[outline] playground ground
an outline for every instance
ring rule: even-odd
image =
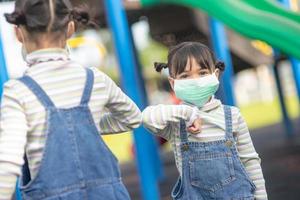
[[[300,122],[300,118],[298,118],[293,120],[295,137],[287,139],[284,133],[284,128],[281,123],[250,131],[257,151],[259,153],[262,160],[262,166],[266,182],[267,192],[268,190],[269,200],[297,200],[300,196]],[[170,192],[174,183],[175,183],[178,175],[175,165],[172,152],[167,152],[162,155],[163,162],[164,164],[165,178],[160,184],[161,200],[170,200]],[[128,189],[133,200],[141,200],[139,185],[139,181],[134,163],[121,164],[123,180]]]

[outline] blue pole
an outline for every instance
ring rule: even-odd
[[[234,94],[234,90],[232,85],[233,77],[233,67],[229,51],[227,42],[226,33],[223,25],[218,21],[210,17],[209,22],[211,34],[211,39],[213,47],[214,52],[218,60],[219,59],[223,61],[224,61],[225,65],[226,65],[225,70],[222,76],[220,87],[218,92],[217,95],[221,96],[222,99],[224,104],[230,105],[234,105],[236,104]]]
[[[15,191],[16,195],[16,199],[18,200],[22,200],[21,192],[19,186],[19,179],[17,180],[16,193]]]
[[[1,101],[3,91],[3,87],[4,83],[8,80],[8,74],[6,64],[4,50],[2,41],[1,26],[0,29],[0,85],[0,103]],[[21,196],[21,192],[19,186],[18,188],[18,184],[19,180],[18,179],[16,186],[16,199],[18,200],[22,200]]]
[[[139,83],[138,85],[140,86],[141,92],[143,99],[143,105],[148,105],[148,99],[146,90],[145,86],[145,82],[142,73],[142,66],[140,62],[138,57],[138,53],[134,42],[132,31],[132,29],[131,28],[129,32],[130,38],[130,39],[132,42],[133,49],[133,53],[135,60],[137,74]],[[159,181],[164,179],[165,178],[163,168],[160,157],[158,153],[152,153],[152,163],[154,163],[155,173],[156,176]],[[158,140],[155,140],[155,149],[159,148],[157,143],[156,141]],[[147,130],[144,131],[146,131],[150,134]]]
[[[4,49],[3,46],[1,32],[1,26],[0,29],[0,85],[0,101],[1,103],[1,99],[3,91],[3,87],[4,83],[8,80],[8,74],[5,59]],[[16,199],[18,200],[22,200],[21,196],[21,192],[19,186],[18,188],[18,184],[19,180],[18,179],[16,186]]]
[[[293,73],[293,77],[295,82],[296,89],[298,97],[298,101],[300,102],[300,61],[298,59],[291,57],[289,58],[291,59],[289,59],[291,63]],[[278,0],[284,7],[289,8],[290,8],[290,0]]]
[[[3,90],[3,86],[4,84],[8,79],[8,71],[7,73],[5,58],[3,46],[1,35],[1,28],[0,30],[0,85],[1,83],[0,88],[0,98],[1,98]]]
[[[0,101],[1,103],[1,99],[3,91],[3,86],[4,84],[8,79],[9,78],[8,75],[6,64],[4,51],[2,39],[1,35],[1,26],[0,29]],[[17,200],[21,200],[21,194],[20,190],[18,186],[18,182],[17,180],[16,189],[16,198]]]
[[[105,0],[105,5],[107,17],[110,27],[111,28],[115,46],[115,50],[117,54],[119,62],[120,71],[122,75],[122,84],[126,93],[129,95],[142,110],[146,105],[143,104],[143,97],[137,72],[137,68],[133,51],[133,48],[129,33],[128,24],[125,11],[122,5],[122,0]],[[156,177],[155,163],[153,163],[154,153],[158,154],[155,142],[154,137],[146,132],[144,128],[140,127],[134,131],[134,136],[136,148],[137,162],[140,177],[143,199],[146,200],[159,200],[159,192]]]
[[[298,97],[298,101],[300,102],[300,61],[298,59],[294,58],[290,58],[291,63],[292,67],[293,75],[295,82],[296,89]]]
[[[284,96],[282,86],[280,79],[279,70],[280,61],[278,60],[280,55],[276,50],[272,50],[274,51],[274,55],[275,63],[273,70],[274,70],[274,75],[277,89],[279,98],[280,106],[282,114],[282,118],[285,129],[285,130],[287,137],[293,136],[292,135],[293,129],[291,121],[288,115],[287,108],[286,108]]]

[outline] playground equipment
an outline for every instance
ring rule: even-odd
[[[0,36],[0,98],[2,95],[3,89],[3,85],[8,79],[8,75],[5,62],[5,58],[3,50],[3,46],[1,38],[1,33]],[[0,30],[1,32],[1,28],[0,26]]]
[[[206,12],[209,15],[219,20],[237,32],[247,37],[264,41],[276,48],[281,50],[281,51],[300,59],[300,54],[299,50],[300,44],[298,37],[300,33],[300,15],[285,9],[267,0],[254,1],[250,0],[237,1],[229,0],[224,0],[221,2],[218,0],[203,1],[185,0],[141,0],[142,6],[152,6],[164,3],[165,4],[175,4],[199,9]]]
[[[141,110],[147,106],[147,101],[145,95],[145,90],[141,72],[139,69],[137,58],[135,54],[135,49],[133,43],[131,32],[128,27],[125,11],[120,0],[105,0],[105,6],[107,13],[108,22],[112,31],[116,53],[118,57],[120,69],[122,75],[121,80],[126,93],[132,98]],[[159,158],[157,145],[154,137],[150,134],[142,127],[134,130],[134,135],[136,151],[137,164],[140,176],[143,198],[149,200],[159,199],[159,193],[157,181],[162,175],[162,169]]]
[[[205,1],[181,0],[141,0],[142,6],[152,6],[164,4],[174,4],[198,9],[219,20],[237,32],[249,38],[263,41],[280,51],[296,58],[291,58],[292,69],[298,96],[300,101],[300,65],[298,60],[300,55],[299,49],[300,47],[300,40],[297,38],[300,32],[300,15],[285,8],[278,3],[268,0],[262,0],[258,1],[246,0],[241,1],[225,0],[221,3],[217,0]],[[223,45],[220,50],[214,47],[218,44],[215,41],[223,42],[220,38],[225,34],[218,33],[214,27],[214,23],[210,23],[213,47],[216,54],[219,58],[223,59],[229,68],[225,73],[223,79],[223,84],[228,97],[225,94],[224,102],[231,105],[233,101],[231,86],[228,80],[231,80],[231,69],[230,62],[224,51],[223,53],[223,57],[219,57],[218,55],[221,50],[226,51],[228,45]],[[278,72],[276,69],[274,71],[283,118],[286,129],[287,135],[292,135],[292,130],[290,126],[290,121],[288,117],[282,92]],[[288,4],[289,0],[280,0],[284,5]]]

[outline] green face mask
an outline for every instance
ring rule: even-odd
[[[197,106],[198,107],[202,107],[209,99],[218,90],[219,84],[218,78],[216,77],[215,73],[204,77],[193,79],[175,80],[174,83],[174,91],[176,96],[183,101],[190,103]]]

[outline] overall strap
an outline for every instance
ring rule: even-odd
[[[183,143],[188,141],[188,134],[186,128],[186,124],[184,120],[180,120],[180,142]]]
[[[232,125],[232,114],[230,106],[224,105],[224,109],[225,125],[226,125],[225,132],[225,139],[228,140],[233,140]]]
[[[81,100],[80,105],[85,105],[89,103],[87,102],[89,102],[93,87],[94,83],[94,74],[92,70],[86,68],[86,75],[87,73],[86,77],[85,88],[84,86],[83,94]]]
[[[45,108],[50,107],[56,107],[50,98],[40,86],[40,85],[29,76],[24,76],[19,79],[18,80],[22,82],[25,85],[35,94],[38,99],[42,104]]]

